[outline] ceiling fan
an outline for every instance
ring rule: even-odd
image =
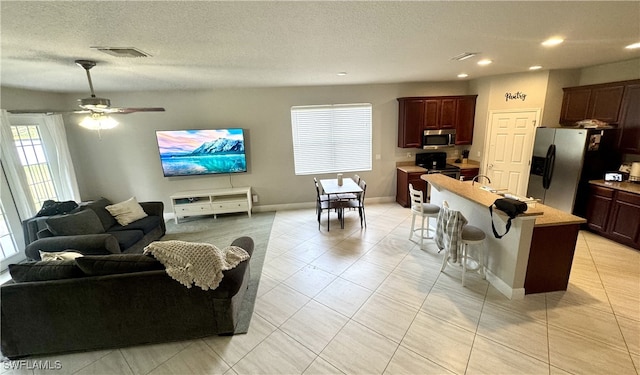
[[[80,104],[78,105],[85,110],[83,111],[73,111],[76,113],[91,113],[120,114],[127,114],[137,112],[162,112],[166,110],[161,107],[128,108],[121,108],[111,107],[110,99],[96,97],[94,90],[90,72],[90,69],[96,65],[96,61],[86,60],[76,60],[75,63],[79,66],[85,69],[90,89],[91,96],[88,98],[79,99]]]
[[[90,69],[96,66],[96,62],[89,60],[75,60],[75,63],[86,71],[91,96],[87,98],[78,99],[81,110],[69,111],[34,110],[8,110],[8,112],[17,114],[36,113],[59,113],[63,114],[67,113],[86,114],[95,117],[104,116],[114,114],[126,114],[138,112],[163,112],[166,110],[161,107],[143,107],[139,108],[129,107],[124,108],[116,107],[112,107],[109,99],[105,98],[96,97],[94,90],[90,72]]]

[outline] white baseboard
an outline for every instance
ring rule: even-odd
[[[506,284],[503,280],[499,278],[489,270],[486,270],[486,278],[490,283],[494,287],[503,294],[510,299],[523,299],[525,295],[525,288],[517,288],[515,289]]]

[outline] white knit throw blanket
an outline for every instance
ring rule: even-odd
[[[249,258],[249,254],[242,248],[235,246],[229,246],[221,250],[211,244],[172,240],[168,241],[154,241],[144,248],[144,254],[151,254],[165,266],[168,275],[188,288],[194,284],[204,290],[217,288],[223,277],[222,271],[234,268],[241,262]]]

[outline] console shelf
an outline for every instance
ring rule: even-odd
[[[251,187],[237,187],[235,188],[209,189],[192,191],[184,191],[178,192],[170,196],[176,223],[177,224],[179,219],[190,216],[205,215],[213,214],[216,219],[218,214],[241,212],[247,212],[250,218],[252,207]]]

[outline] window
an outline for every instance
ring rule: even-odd
[[[38,211],[45,200],[57,200],[57,196],[54,185],[50,167],[47,159],[38,125],[21,125],[17,126],[11,126],[13,137],[20,161],[25,173],[32,197],[32,202],[36,211]]]
[[[367,171],[372,169],[372,104],[360,104],[329,105],[309,106],[295,106],[291,108],[291,115],[295,171],[297,175]]]
[[[0,261],[9,258],[9,257],[18,253],[18,249],[14,240],[12,233],[8,224],[8,222],[1,200],[0,203]]]

